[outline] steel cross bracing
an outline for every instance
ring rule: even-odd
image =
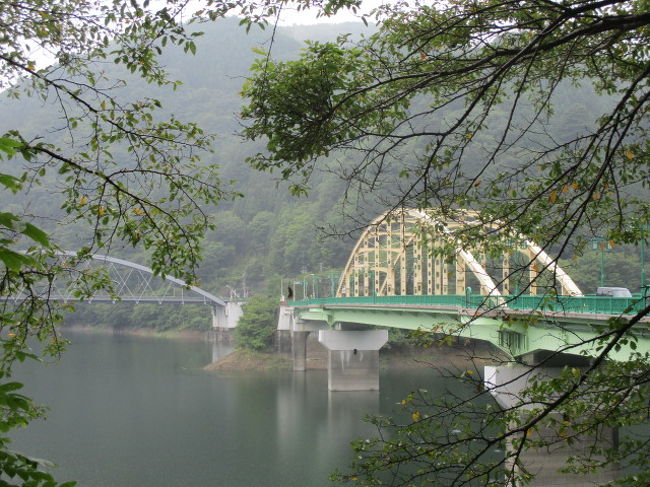
[[[109,277],[112,284],[112,294],[104,290],[97,291],[90,298],[86,298],[85,302],[109,302],[126,301],[138,303],[198,303],[207,304],[217,307],[225,307],[225,301],[200,288],[188,285],[182,280],[169,276],[162,277],[155,276],[151,268],[126,260],[104,255],[95,254],[75,270],[80,273],[88,272],[100,265]],[[48,290],[48,300],[69,302],[79,300],[75,293],[76,282],[57,278],[52,283]],[[19,293],[13,297],[16,301],[24,298],[23,293]],[[75,252],[62,252],[60,256],[74,256]]]

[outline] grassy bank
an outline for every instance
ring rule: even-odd
[[[236,350],[225,357],[215,362],[204,367],[205,371],[242,371],[265,370],[287,369],[291,368],[292,363],[290,358],[275,353],[259,352],[247,350]]]

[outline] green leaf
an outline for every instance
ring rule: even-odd
[[[18,221],[19,219],[17,216],[12,213],[8,212],[0,212],[0,225],[4,226],[10,229],[14,229],[14,222]]]
[[[8,269],[15,271],[20,271],[24,265],[31,265],[35,263],[34,259],[26,255],[18,253],[5,247],[0,247],[0,259]]]
[[[21,143],[13,139],[5,137],[0,137],[0,151],[5,153],[11,156],[17,153],[15,149],[21,145]]]
[[[48,247],[50,244],[48,236],[45,232],[30,223],[25,223],[25,229],[21,232],[25,235],[31,238],[31,239],[45,247]]]
[[[22,188],[22,183],[20,179],[14,176],[0,173],[0,183],[8,189],[15,193]]]
[[[18,382],[7,382],[9,383],[1,384],[0,387],[0,393],[4,393],[17,390],[23,388],[23,384]]]

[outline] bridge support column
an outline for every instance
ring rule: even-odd
[[[328,390],[333,391],[352,391],[379,390],[379,350],[388,340],[388,330],[341,331],[337,330],[319,330],[319,342],[328,349]]]
[[[293,331],[291,335],[291,345],[293,364],[293,371],[306,371],[306,351],[307,339],[310,332],[308,331]]]
[[[219,308],[215,306],[211,306],[212,326],[213,329],[215,330],[221,327],[221,324],[223,320],[222,316],[223,314],[223,308]]]
[[[581,476],[562,473],[558,470],[565,466],[566,459],[573,454],[587,452],[596,441],[608,447],[615,447],[618,441],[618,429],[605,428],[597,434],[598,438],[593,435],[577,435],[571,445],[557,436],[556,432],[541,423],[536,430],[534,439],[542,439],[550,443],[548,447],[526,448],[519,457],[527,470],[535,475],[535,479],[527,485],[534,487],[563,487],[569,484],[578,487],[606,484],[618,476],[615,467],[593,474]],[[557,377],[562,371],[562,367],[537,367],[518,365],[514,366],[485,366],[484,371],[484,381],[487,388],[501,407],[505,409],[515,407],[522,402],[522,392],[533,378],[542,379]],[[521,406],[522,414],[536,405]],[[510,443],[505,448],[511,448]]]
[[[275,343],[277,352],[284,355],[291,355],[292,351],[292,333],[291,331],[293,319],[293,309],[284,303],[280,303],[278,322]]]

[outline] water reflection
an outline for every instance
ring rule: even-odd
[[[227,355],[232,352],[234,348],[233,345],[216,340],[211,340],[211,363],[217,362],[219,360],[223,358]]]
[[[51,407],[48,421],[36,423],[16,434],[16,447],[34,456],[53,460],[60,465],[56,476],[61,480],[78,479],[80,487],[177,487],[181,486],[274,487],[324,487],[329,485],[328,476],[335,468],[345,469],[351,459],[350,440],[375,436],[376,428],[360,420],[367,414],[394,415],[401,399],[418,388],[426,388],[434,394],[458,393],[458,384],[440,377],[434,370],[382,371],[380,392],[327,392],[327,371],[205,374],[196,371],[214,357],[222,357],[230,350],[226,345],[207,342],[188,342],[124,336],[72,335],[73,344],[58,365],[25,364],[17,373],[27,385],[27,393]],[[580,485],[565,481],[562,485]]]
[[[360,420],[365,413],[378,411],[378,394],[343,393],[339,396],[328,394],[326,371],[315,371],[299,374],[286,371],[210,374],[197,373],[196,368],[230,351],[220,344],[164,340],[124,336],[72,335],[72,345],[59,364],[48,367],[29,363],[17,372],[36,401],[50,405],[49,419],[16,433],[16,448],[60,464],[55,475],[62,480],[77,479],[80,487],[159,487],[224,485],[230,487],[317,487],[329,485],[327,477],[337,467],[347,465],[351,452],[347,445],[352,439],[370,434],[370,426]]]

